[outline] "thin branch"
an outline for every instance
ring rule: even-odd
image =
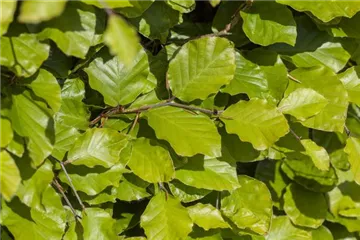
[[[68,173],[65,167],[63,162],[59,161],[60,164],[62,169],[64,172],[66,177],[69,182],[69,184],[73,192],[77,199],[83,210],[85,210],[85,207],[78,194],[75,188],[69,175],[68,174]]]
[[[299,141],[301,141],[301,137],[299,137],[290,127],[290,131],[293,136]]]
[[[112,10],[107,4],[104,0],[98,0],[98,1],[103,7],[106,12],[109,16],[114,14],[114,12]]]
[[[300,83],[301,85],[301,81],[300,81],[294,77],[289,74],[287,74],[287,77],[291,80],[297,83]]]
[[[128,134],[132,132],[134,129],[139,119],[140,112],[139,111],[136,115],[136,116],[130,129],[128,132]]]
[[[56,179],[53,179],[52,183],[57,189],[61,194],[65,200],[65,201],[71,210],[75,218],[75,220],[77,220],[81,218],[76,212],[71,203],[65,194],[63,189],[62,187]]]
[[[349,129],[346,125],[344,125],[344,129],[348,137],[351,135],[351,131]]]

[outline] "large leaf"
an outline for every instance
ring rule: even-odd
[[[245,175],[239,175],[239,181],[240,187],[230,193],[230,195],[224,196],[221,201],[221,210],[225,216],[235,223],[238,228],[243,229],[247,229],[262,235],[264,235],[268,233],[272,216],[272,206],[271,195],[265,184],[257,180]]]
[[[253,145],[255,149],[264,150],[272,146],[279,138],[283,136],[289,131],[289,127],[285,118],[275,107],[271,105],[265,100],[258,99],[254,98],[247,102],[245,101],[241,101],[229,107],[221,114],[221,118],[225,125],[227,132],[237,134],[242,141],[249,142]]]
[[[108,23],[106,30],[104,34],[104,40],[105,44],[109,47],[112,54],[119,57],[120,61],[124,62],[124,66],[130,66],[134,61],[139,50],[139,39],[135,30],[122,18],[114,14],[109,16]],[[121,38],[121,42],[117,41]]]
[[[349,68],[344,72],[340,74],[339,73],[339,77],[348,92],[349,97],[349,101],[350,101],[356,104],[360,105],[360,67],[356,66],[354,67]]]
[[[64,11],[60,16],[41,24],[39,29],[35,29],[35,31],[40,31],[37,36],[41,39],[50,39],[55,42],[58,47],[67,55],[73,56],[84,59],[90,47],[100,43],[100,31],[105,28],[104,13],[98,11],[92,6],[77,2],[69,1]]]
[[[139,138],[132,142],[132,153],[128,165],[133,172],[139,177],[147,181],[152,183],[167,182],[173,178],[174,174],[174,168],[172,160],[169,152],[165,148],[156,145],[156,141],[155,143],[148,139],[143,138]]]
[[[20,13],[18,20],[20,22],[36,24],[41,22],[42,21],[46,21],[58,16],[64,11],[67,0],[43,1],[36,0],[34,1],[28,1],[24,2],[21,6]]]
[[[216,159],[204,159],[204,156],[197,156],[189,159],[187,164],[181,168],[176,171],[176,178],[185,184],[193,187],[211,190],[216,190],[220,191],[225,190],[233,190],[240,186],[239,185],[236,175],[236,169],[224,161],[220,161]]]
[[[240,14],[243,20],[243,29],[247,37],[254,43],[261,45],[266,46],[279,42],[283,42],[293,46],[295,45],[297,33],[296,30],[296,24],[293,18],[291,11],[287,7],[282,5],[275,2],[267,2],[256,2],[247,10],[241,12]],[[276,12],[276,14],[272,13]]]
[[[190,41],[183,45],[179,51],[171,61],[170,61],[168,73],[168,78],[169,84],[174,96],[184,101],[188,102],[197,99],[206,99],[210,94],[215,93],[219,90],[222,85],[226,85],[233,79],[235,71],[235,54],[233,44],[224,38],[212,37],[205,37]]]
[[[121,60],[117,57],[111,56],[106,48],[103,48],[96,56],[96,57],[85,70],[89,77],[90,86],[101,93],[104,97],[105,103],[111,106],[125,105],[133,101],[142,93],[148,92],[155,87],[155,83],[148,81],[149,69],[149,64],[147,55],[144,49],[139,50],[135,59],[130,66],[126,66],[123,60]]]
[[[324,226],[321,226],[317,229],[312,231],[312,240],[334,240],[333,236],[331,232],[328,228]]]
[[[13,129],[21,136],[27,138],[27,148],[34,167],[40,165],[43,161],[52,151],[54,143],[54,122],[52,118],[52,111],[41,101],[36,98],[33,93],[27,90],[24,90],[20,93],[14,93],[12,96],[12,100],[11,117]]]
[[[325,32],[320,31],[316,31],[316,25],[306,16],[302,16],[296,19],[297,27],[297,40],[294,47],[284,44],[275,44],[270,48],[277,51],[281,54],[283,54],[285,59],[292,62],[296,67],[311,67],[323,65],[331,69],[336,72],[340,71],[345,65],[351,56],[350,53],[340,41],[330,36]]]
[[[55,113],[59,110],[61,103],[61,89],[59,84],[56,78],[49,72],[43,69],[40,69],[37,73],[28,79],[24,81],[28,87],[32,89],[36,96],[43,98],[52,109]]]
[[[101,169],[95,169],[92,171],[87,168],[83,166],[78,167],[68,168],[69,176],[74,186],[77,191],[81,191],[89,195],[95,195],[99,193],[109,186],[113,186],[117,187],[118,186],[123,173],[128,171],[123,164],[119,163],[111,167],[109,170],[105,171]],[[63,170],[59,175],[59,179],[63,182],[70,184]]]
[[[206,230],[208,230],[212,228],[227,228],[229,227],[228,223],[226,223],[221,215],[220,211],[213,206],[209,204],[196,203],[198,204],[191,206],[187,208],[191,219],[192,219],[195,224],[201,227]]]
[[[87,208],[82,220],[83,231],[83,235],[84,239],[92,240],[107,239],[117,239],[116,226],[116,220],[112,218],[112,217],[108,212],[103,209],[99,208]]]
[[[290,240],[288,239],[297,240],[312,240],[312,236],[311,232],[297,227],[292,224],[290,220],[287,216],[280,216],[273,219],[270,231],[266,238],[266,240]]]
[[[47,44],[39,42],[35,34],[30,34],[25,31],[19,34],[14,30],[17,28],[22,30],[26,30],[24,25],[13,24],[12,27],[6,36],[1,37],[1,50],[0,65],[7,67],[12,71],[18,76],[23,76],[28,77],[32,75],[37,71],[40,66],[48,57],[50,48]]]
[[[156,1],[153,3],[149,2],[147,3],[152,5],[149,7],[143,4],[141,4],[145,6],[143,7],[148,7],[144,13],[139,17],[130,20],[134,25],[138,27],[140,33],[146,37],[150,39],[159,39],[161,43],[165,43],[167,39],[169,33],[169,29],[178,24],[182,23],[182,15],[178,11],[174,10],[167,4],[163,1]],[[138,2],[143,2],[142,0]]]
[[[0,36],[1,36],[7,32],[8,27],[13,20],[13,15],[16,9],[17,1],[18,0],[10,0],[8,1],[3,1],[1,7],[0,29]]]
[[[301,12],[308,11],[324,22],[328,22],[337,17],[341,17],[342,16],[350,18],[356,14],[360,10],[360,6],[356,2],[350,1],[328,1],[324,2],[320,1],[312,1],[310,2],[302,1],[280,0],[276,0],[278,3],[285,4],[290,6],[296,10]]]
[[[12,129],[11,126],[11,122],[6,118],[0,118],[0,127],[1,131],[0,146],[1,148],[5,148],[13,139],[14,134]]]
[[[330,166],[330,158],[327,152],[323,147],[319,146],[313,141],[309,139],[303,139],[302,138],[301,143],[305,149],[306,153],[312,160],[315,166],[319,169],[323,171],[328,171]]]
[[[151,199],[144,212],[141,217],[141,227],[143,227],[146,235],[149,240],[169,240],[184,239],[191,231],[193,224],[190,218],[186,209],[180,203],[180,202],[171,196],[166,197],[166,195],[162,192],[160,192]]]
[[[180,108],[172,107],[159,107],[161,108],[152,109],[145,113],[149,124],[154,130],[157,138],[168,141],[177,154],[184,156],[192,156],[199,153],[212,157],[219,157],[221,154],[221,139],[213,122],[206,116],[202,114],[193,114]]]
[[[289,114],[295,117],[301,121],[305,121],[306,119],[315,115],[322,111],[327,104],[328,104],[328,100],[323,96],[317,92],[312,89],[308,88],[299,88],[292,92],[280,102],[279,107],[278,105],[279,110],[286,114]]]
[[[350,168],[352,172],[354,175],[354,181],[360,185],[360,139],[352,137],[349,137],[347,141],[346,146],[344,150],[348,155],[349,157]]]
[[[321,193],[316,193],[303,188],[299,184],[292,183],[286,188],[286,192],[284,195],[284,209],[287,215],[295,225],[312,228],[317,228],[322,225],[325,219],[327,211],[327,203],[323,194]]]
[[[331,165],[329,171],[322,171],[317,168],[314,164],[310,157],[309,157],[300,153],[293,152],[295,153],[287,153],[285,161],[282,163],[281,168],[286,175],[291,179],[306,188],[312,191],[319,192],[325,192],[329,191],[335,187],[337,183],[338,179],[334,169]]]
[[[21,178],[19,170],[10,154],[6,151],[2,150],[0,153],[1,158],[0,165],[0,173],[1,171],[0,178],[0,183],[1,189],[0,187],[1,194],[2,196],[5,200],[10,201],[12,197],[16,192],[20,184]]]
[[[107,128],[92,128],[94,129],[89,129],[81,136],[77,139],[68,154],[68,158],[73,165],[85,165],[88,167],[93,167],[97,165],[103,166],[108,168],[120,162],[120,155],[121,151],[125,148],[128,142],[128,138],[123,134],[119,133],[115,130]]]
[[[315,67],[313,68],[299,68],[291,72],[292,76],[299,80],[301,84],[290,82],[287,90],[288,94],[292,92],[296,89],[304,87],[313,89],[326,98],[330,102],[318,114],[301,122],[304,126],[324,131],[334,131],[343,132],[348,104],[348,99],[346,90],[337,76],[332,71],[322,67]]]

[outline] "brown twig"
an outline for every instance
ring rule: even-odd
[[[348,137],[351,135],[351,131],[349,129],[346,125],[344,125],[344,129]]]
[[[136,115],[136,116],[130,129],[128,132],[128,134],[132,132],[134,129],[139,119],[140,112],[139,111]]]
[[[290,133],[299,141],[301,141],[301,137],[299,137],[290,127]]]
[[[75,220],[77,220],[81,218],[76,212],[71,203],[65,194],[65,193],[62,187],[56,179],[53,179],[52,183],[57,189],[59,191],[63,197],[65,201],[71,210],[75,218]]]

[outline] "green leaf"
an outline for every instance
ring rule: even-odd
[[[99,32],[105,28],[105,13],[98,11],[92,6],[77,2],[69,1],[64,11],[60,16],[49,21],[45,22],[40,25],[40,29],[36,29],[34,30],[39,31],[38,36],[41,40],[50,39],[55,42],[58,47],[68,56],[73,56],[84,59],[90,47],[100,43],[101,36]]]
[[[331,232],[328,228],[324,226],[321,226],[317,229],[312,231],[312,240],[334,240],[333,236]]]
[[[7,1],[3,1],[1,7],[0,29],[0,36],[1,36],[6,33],[10,24],[13,20],[14,16],[13,16],[15,12],[16,8],[17,2],[16,0],[9,0]]]
[[[335,187],[337,183],[338,179],[336,173],[331,165],[329,171],[322,171],[317,168],[314,164],[310,157],[307,156],[300,153],[295,152],[293,153],[287,153],[286,158],[283,162],[281,166],[282,171],[291,179],[297,183],[310,190],[316,192],[325,192],[329,191]]]
[[[122,163],[120,163],[113,166],[109,169],[104,171],[104,169],[89,169],[83,166],[70,168],[72,167],[67,167],[68,174],[74,186],[77,191],[81,191],[89,195],[95,195],[99,193],[109,186],[113,186],[118,187],[121,178],[123,173],[128,171]],[[70,186],[70,184],[64,172],[63,171],[59,173],[59,179],[64,182]]]
[[[59,78],[64,79],[68,77],[70,73],[74,63],[75,62],[73,58],[66,55],[57,47],[55,43],[51,42],[50,43],[50,47],[51,45],[49,56],[43,64],[42,67],[47,70],[51,72],[56,78]]]
[[[30,157],[32,160],[32,165],[37,166],[41,164],[48,155],[52,153],[54,142],[54,123],[52,117],[52,111],[41,101],[36,98],[33,93],[27,90],[25,90],[20,93],[16,93],[12,95],[11,120],[13,129],[21,136],[27,138],[27,147]]]
[[[189,213],[190,217],[195,224],[201,227],[207,231],[208,230],[212,228],[229,228],[230,226],[224,220],[221,215],[220,211],[213,206],[209,204],[207,204],[197,203],[197,204],[187,208]]]
[[[326,30],[331,36],[336,37],[346,37],[355,38],[359,39],[360,37],[359,25],[355,24],[360,20],[360,14],[358,13],[351,18],[342,18],[338,20],[340,21],[338,24],[334,25],[331,24],[332,21],[326,24],[323,24],[316,22],[317,25],[320,30]],[[333,20],[336,21],[336,19]]]
[[[177,11],[172,9],[169,5],[162,1],[156,1],[148,8],[147,8],[145,12],[139,17],[130,20],[132,24],[136,26],[141,34],[148,38],[152,40],[159,39],[161,43],[165,43],[167,39],[169,33],[169,29],[178,24],[182,23],[182,14]]]
[[[56,112],[60,109],[61,101],[61,89],[59,84],[56,78],[49,72],[43,69],[40,69],[37,73],[29,78],[24,80],[25,86],[27,86],[32,89],[32,90],[36,96],[43,98],[52,109],[55,113]]]
[[[169,183],[168,183],[170,190],[173,195],[174,196],[182,202],[186,203],[195,201],[201,199],[211,192],[211,190],[201,189],[188,186],[184,184],[177,180],[174,180]]]
[[[99,8],[117,8],[132,7],[132,1],[126,0],[117,1],[109,0],[104,0],[101,2],[102,1],[92,0],[81,0],[82,2],[93,5]]]
[[[116,164],[120,162],[120,154],[123,149],[127,146],[128,142],[128,138],[123,134],[119,133],[115,130],[107,128],[93,128],[87,130],[84,134],[77,139],[68,154],[68,158],[73,165],[85,165],[91,168],[98,165],[109,168]]]
[[[12,71],[18,76],[28,77],[34,74],[39,68],[42,63],[48,58],[50,49],[49,45],[39,42],[35,34],[30,34],[26,32],[19,34],[12,33],[13,28],[24,28],[24,26],[16,25],[12,25],[11,31],[7,35],[1,37],[1,46],[0,48],[1,52],[0,65],[7,67]]]
[[[353,209],[348,209],[339,211],[339,215],[346,217],[353,217],[357,218],[360,217],[360,208],[355,208]]]
[[[236,175],[236,168],[225,162],[214,159],[204,159],[203,156],[198,155],[194,157],[189,159],[187,164],[182,167],[176,171],[176,179],[189,186],[202,189],[215,190],[219,191],[228,190],[233,190],[240,186],[239,185]]]
[[[322,147],[317,145],[316,143],[309,139],[303,139],[302,138],[301,143],[305,149],[306,153],[312,160],[315,166],[319,169],[323,171],[328,171],[330,166],[330,158],[326,150]]]
[[[167,107],[154,108],[145,113],[149,124],[154,130],[157,138],[167,140],[178,155],[185,156],[192,156],[199,153],[212,157],[219,157],[221,154],[221,139],[213,122],[206,116],[202,114],[193,114],[180,108],[167,106]]]
[[[193,11],[195,8],[195,0],[176,0],[178,1],[172,0],[168,0],[164,2],[167,3],[171,8],[180,12],[181,13],[187,13]]]
[[[85,70],[89,77],[90,87],[100,92],[104,97],[105,103],[111,106],[115,106],[128,104],[134,101],[140,94],[148,92],[155,88],[155,83],[148,81],[149,69],[149,64],[147,55],[144,49],[140,49],[135,59],[129,67],[126,67],[125,63],[117,57],[111,56],[106,48],[103,48],[96,56],[96,57]]]
[[[149,182],[154,183],[168,182],[173,178],[174,174],[174,168],[172,160],[169,152],[165,149],[154,142],[144,138],[139,138],[132,142],[132,153],[128,165],[133,172],[139,177]]]
[[[313,68],[299,68],[291,72],[292,76],[299,80],[302,84],[298,84],[294,82],[289,82],[287,93],[293,92],[296,89],[305,87],[313,89],[326,98],[330,102],[316,115],[309,118],[305,121],[300,121],[304,126],[324,131],[334,131],[343,132],[348,104],[348,99],[346,90],[336,75],[332,71],[322,67],[317,67]]]
[[[229,107],[221,114],[221,118],[225,125],[227,132],[237,134],[242,141],[249,142],[258,150],[264,150],[270,147],[281,137],[285,135],[289,131],[289,127],[285,117],[273,106],[269,104],[266,100],[257,99],[255,98],[247,102],[245,101],[241,101]]]
[[[12,197],[16,192],[20,184],[21,180],[21,178],[19,170],[10,154],[6,151],[2,150],[0,153],[1,158],[0,165],[1,176],[0,180],[0,184],[1,188],[0,187],[2,197],[7,201],[10,201]]]
[[[13,154],[18,157],[22,157],[25,150],[24,147],[24,139],[17,134],[15,132],[14,137],[7,147],[6,148],[7,151]]]
[[[111,54],[119,56],[120,61],[122,61],[126,67],[131,67],[132,63],[134,62],[137,55],[139,51],[139,38],[135,29],[134,29],[122,18],[114,14],[109,16],[108,23],[106,30],[104,34],[104,40],[105,44],[109,47]],[[121,42],[118,40],[121,39]]]
[[[272,224],[268,236],[267,234],[266,240],[290,240],[288,239],[297,240],[312,240],[312,236],[311,232],[304,229],[299,228],[293,225],[292,224],[290,220],[287,216],[277,216],[279,217],[275,217],[272,221]]]
[[[60,15],[64,11],[67,0],[56,0],[54,1],[28,1],[21,4],[20,13],[21,14],[17,17],[19,22],[35,24],[39,23],[43,21],[47,21],[51,19]]]
[[[280,0],[276,0],[276,2],[287,5],[291,7],[297,11],[303,12],[308,11],[324,22],[328,22],[337,17],[342,17],[342,16],[350,18],[356,14],[360,10],[360,6],[356,2],[348,1],[340,1],[342,2],[334,1],[327,2],[317,1],[306,2],[302,1]]]
[[[241,11],[240,14],[243,20],[243,29],[246,35],[252,42],[263,46],[267,46],[279,42],[283,42],[293,46],[295,45],[297,33],[296,30],[296,24],[293,18],[291,11],[287,7],[282,5],[275,2],[254,2],[249,10]],[[272,13],[276,12],[276,14]]]
[[[310,88],[298,88],[283,99],[278,106],[279,110],[286,114],[289,114],[295,117],[300,121],[304,121],[308,118],[314,116],[323,110],[326,105],[328,104],[328,100],[323,96],[317,92]]]
[[[11,127],[11,122],[6,118],[0,118],[0,125],[1,133],[0,146],[1,148],[5,148],[13,139],[13,135],[14,135],[13,131]]]
[[[118,200],[119,199],[123,201],[137,201],[151,196],[146,190],[146,189],[149,185],[149,183],[144,181],[140,178],[138,177],[134,174],[123,174],[124,177],[121,181],[118,187],[115,188],[114,192],[114,194]]]
[[[83,215],[82,223],[83,229],[83,239],[93,240],[106,239],[117,239],[116,226],[116,220],[112,218],[108,212],[103,209],[99,208],[86,208],[86,214]]]
[[[347,154],[344,151],[344,149],[340,149],[335,151],[330,154],[330,159],[331,163],[336,169],[343,170],[349,170],[350,168],[350,163],[349,163]]]
[[[173,95],[182,100],[188,102],[197,99],[205,99],[211,94],[216,93],[220,88],[222,86],[230,83],[234,76],[236,66],[235,65],[235,53],[233,44],[224,38],[212,37],[205,37],[190,41],[183,45],[179,51],[171,61],[170,61],[168,73],[168,79]]]
[[[282,209],[283,201],[282,196],[289,181],[289,180],[281,171],[281,161],[269,160],[265,160],[258,163],[256,170],[255,177],[259,180],[265,183],[271,194],[272,202],[273,200],[273,205],[279,209]]]
[[[292,183],[286,188],[286,192],[284,195],[284,210],[293,223],[299,226],[307,227],[316,229],[321,226],[325,219],[327,211],[327,203],[325,198],[322,193],[316,193],[305,189],[299,185]]]
[[[233,191],[228,196],[224,196],[221,201],[221,210],[225,216],[235,223],[238,228],[243,229],[247,229],[264,236],[269,231],[272,214],[272,204],[271,195],[265,184],[257,180],[245,175],[239,175],[239,181],[240,187]]]
[[[144,228],[146,236],[150,240],[167,240],[182,239],[186,237],[191,231],[193,224],[190,218],[186,209],[182,206],[178,200],[169,195],[168,198],[162,191],[152,198],[146,208],[144,213],[142,214],[140,224],[142,228]]]
[[[325,66],[336,72],[340,71],[346,64],[350,57],[351,52],[345,48],[343,42],[330,36],[326,32],[318,31],[316,29],[316,25],[306,16],[303,16],[296,18],[297,32],[297,38],[295,46],[293,47],[286,44],[275,44],[269,48],[276,51],[280,54],[283,54],[285,59],[293,63],[297,67],[304,67]]]
[[[354,181],[358,184],[360,185],[360,139],[352,137],[349,137],[347,140],[345,149],[344,150],[348,155],[349,157],[350,169],[354,175]]]
[[[340,80],[344,85],[348,93],[349,97],[349,101],[354,103],[358,105],[360,105],[360,67],[356,66],[354,67],[348,68],[346,71],[338,75]]]
[[[128,18],[134,18],[138,17],[142,14],[153,4],[154,0],[142,1],[144,0],[131,0],[131,7],[117,8],[116,11]],[[109,2],[113,2],[115,1],[111,1]],[[97,0],[96,2],[98,2]],[[120,2],[122,2],[121,0]]]

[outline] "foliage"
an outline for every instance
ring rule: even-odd
[[[183,0],[145,1],[135,0],[27,1],[1,0],[1,122],[1,238],[21,240],[64,239],[192,240],[252,239],[263,240],[320,240],[360,239],[360,39],[360,5],[355,1],[295,1],[285,0],[207,1]]]

